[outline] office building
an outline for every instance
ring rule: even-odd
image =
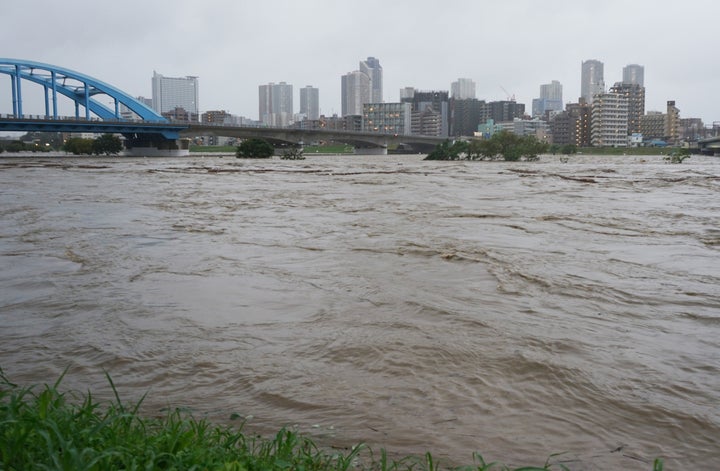
[[[624,95],[617,93],[610,92],[595,95],[591,107],[591,145],[597,147],[628,147],[628,99]]]
[[[458,100],[475,99],[476,97],[476,86],[475,82],[471,79],[467,78],[460,78],[451,84],[451,97]]]
[[[525,105],[521,103],[518,103],[513,100],[503,100],[501,101],[490,102],[487,104],[488,110],[488,118],[493,120],[495,123],[510,122],[517,118],[522,118],[525,113]]]
[[[285,127],[291,124],[293,115],[293,85],[282,82],[276,84],[272,82],[268,84],[259,86],[259,120],[264,124],[268,126],[279,127]]]
[[[473,136],[477,130],[480,123],[486,122],[488,114],[487,111],[487,105],[484,100],[470,99],[458,99],[452,98],[450,101],[450,135],[458,137],[461,136]]]
[[[411,133],[415,135],[444,136],[449,136],[450,120],[449,91],[419,91],[415,90],[412,98],[404,98],[400,101],[412,104],[412,114]]]
[[[199,115],[199,100],[198,77],[194,76],[178,77],[166,77],[154,71],[152,79],[152,108],[157,112],[161,114],[168,113],[177,114],[179,109],[183,110],[197,122]]]
[[[374,132],[386,134],[401,135],[409,135],[411,131],[412,104],[408,103],[368,103],[363,106],[363,113],[362,130],[366,132]]]
[[[355,115],[360,117],[363,113],[363,105],[371,102],[371,79],[367,74],[359,70],[348,73],[341,77],[341,112],[342,116]]]
[[[305,118],[309,120],[318,120],[320,116],[319,101],[319,90],[316,88],[309,85],[300,89],[300,114],[305,115]]]
[[[369,77],[371,85],[369,102],[374,103],[383,103],[383,70],[378,59],[374,57],[368,57],[367,59],[359,62],[359,70]]]
[[[625,84],[634,84],[639,86],[644,87],[644,67],[640,65],[636,64],[630,64],[623,68],[623,78],[622,82]]]
[[[597,60],[588,60],[582,62],[581,73],[581,96],[587,104],[592,104],[594,95],[604,93],[604,64]]]

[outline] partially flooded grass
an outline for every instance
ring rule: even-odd
[[[556,455],[551,455],[542,467],[511,468],[496,462],[487,463],[480,454],[474,453],[472,465],[451,468],[441,466],[430,453],[416,457],[412,456],[397,460],[389,459],[385,448],[376,453],[368,447],[358,445],[344,452],[335,452],[322,449],[309,438],[290,430],[282,429],[273,437],[249,436],[236,427],[214,425],[178,410],[171,411],[163,418],[147,418],[138,414],[142,399],[132,406],[123,405],[111,378],[107,376],[116,399],[107,404],[99,404],[89,392],[81,397],[58,391],[63,375],[55,384],[43,386],[38,392],[35,387],[21,387],[11,383],[0,370],[0,470],[14,471],[29,470],[105,471],[110,470],[211,470],[234,471],[287,470],[307,471],[314,470],[342,471],[351,470],[403,471],[407,470],[430,471],[448,470],[465,471],[521,471],[568,470],[564,464],[550,462]],[[653,471],[662,471],[662,462],[657,459]]]

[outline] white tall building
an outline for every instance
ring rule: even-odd
[[[166,77],[154,71],[152,79],[152,108],[159,113],[171,112],[177,108],[181,108],[190,114],[199,115],[199,103],[198,77],[194,76],[178,77]]]
[[[605,89],[604,78],[604,64],[597,60],[582,61],[581,80],[581,98],[585,99],[586,103],[592,104],[594,95],[604,93]]]
[[[291,123],[293,116],[293,85],[282,82],[276,84],[272,82],[268,84],[259,86],[259,120],[268,126],[279,127],[283,127],[287,126]]]
[[[475,82],[471,79],[467,78],[460,78],[451,84],[451,97],[455,99],[461,100],[466,99],[476,99],[476,86]]]
[[[375,103],[383,103],[383,70],[378,59],[374,57],[368,57],[367,59],[359,62],[359,70],[367,75],[370,79],[371,83],[370,102]]]
[[[366,73],[359,71],[354,71],[342,76],[341,81],[341,110],[342,116],[355,115],[363,115],[363,104],[371,102],[371,79]]]
[[[644,87],[644,67],[640,65],[636,64],[630,64],[623,68],[623,84],[634,84],[639,85]]]
[[[624,147],[628,146],[628,131],[629,105],[628,98],[624,95],[620,93],[609,92],[595,95],[595,98],[592,104],[591,117],[591,145],[598,147]]]
[[[319,99],[319,89],[309,85],[300,89],[300,113],[305,115],[308,120],[316,120],[320,118]]]

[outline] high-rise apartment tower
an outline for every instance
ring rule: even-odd
[[[604,64],[597,60],[588,60],[582,62],[581,79],[581,97],[585,99],[586,103],[591,104],[595,95],[604,93]]]
[[[300,89],[300,113],[305,115],[308,120],[316,120],[320,118],[319,101],[319,89],[309,85]]]
[[[359,70],[364,73],[370,78],[371,84],[371,89],[369,102],[374,103],[383,103],[383,70],[378,59],[374,57],[368,57],[367,59],[359,62]],[[362,106],[359,110],[362,111]]]
[[[341,110],[342,116],[355,115],[359,116],[363,114],[363,105],[367,103],[371,103],[371,78],[365,73],[358,70],[349,73],[341,77]]]
[[[451,97],[458,100],[472,99],[476,98],[476,86],[475,82],[471,79],[467,78],[459,78],[456,82],[452,82],[451,87]]]
[[[276,84],[272,82],[268,84],[259,86],[259,120],[268,126],[283,127],[289,125],[293,116],[293,86],[284,82]]]
[[[640,65],[636,64],[630,64],[623,68],[623,83],[628,84],[634,84],[644,86],[644,67]]]

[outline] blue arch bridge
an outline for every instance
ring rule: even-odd
[[[205,125],[201,124],[172,122],[130,95],[109,84],[79,72],[45,63],[16,59],[0,58],[0,73],[9,75],[12,100],[12,114],[0,115],[0,131],[110,133],[120,133],[126,137],[126,145],[132,153],[140,155],[183,155],[188,153],[187,138],[210,135],[242,138],[261,137],[278,146],[325,140],[351,144],[369,153],[386,153],[388,146],[401,144],[419,152],[428,151],[445,138],[430,136],[414,136],[356,132],[352,131]],[[23,113],[23,87],[28,84],[42,87],[44,95],[44,115],[28,115]],[[65,97],[71,100],[75,109],[74,116],[60,116],[58,109],[58,97]]]

